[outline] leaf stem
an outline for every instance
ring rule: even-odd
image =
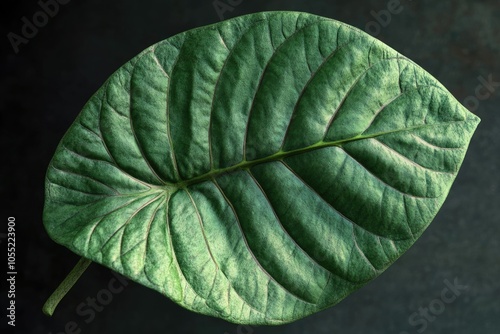
[[[91,260],[82,257],[71,271],[52,294],[47,300],[44,305],[42,309],[44,313],[48,316],[52,316],[55,309],[59,303],[62,299],[69,291],[78,280],[92,262]]]

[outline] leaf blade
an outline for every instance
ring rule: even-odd
[[[250,15],[183,33],[150,47],[113,74],[104,86],[92,97],[61,142],[47,171],[44,225],[52,238],[75,252],[115,270],[167,296],[191,310],[241,323],[274,324],[289,322],[330,306],[378,275],[408,249],[429,224],[444,201],[460,167],[479,119],[460,105],[442,85],[410,60],[373,38],[345,24],[304,13],[272,12]]]

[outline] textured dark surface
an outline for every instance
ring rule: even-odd
[[[87,100],[113,71],[149,45],[185,30],[218,21],[219,17],[211,1],[152,1],[145,3],[126,1],[99,1],[72,2],[61,7],[58,14],[15,54],[6,36],[9,31],[20,33],[22,16],[30,17],[40,9],[34,0],[1,11],[2,45],[0,115],[3,156],[0,192],[2,200],[3,234],[8,216],[15,216],[18,225],[17,238],[18,293],[17,328],[8,332],[31,333],[62,333],[68,321],[75,321],[83,333],[134,333],[138,331],[185,333],[383,333],[416,333],[424,328],[421,321],[412,327],[408,318],[421,307],[436,306],[448,279],[469,286],[454,302],[445,305],[444,311],[427,322],[426,333],[497,333],[500,328],[500,291],[498,257],[500,250],[499,168],[498,143],[500,88],[480,102],[474,111],[482,120],[474,137],[464,164],[445,204],[433,223],[411,249],[380,277],[333,308],[288,325],[277,327],[242,327],[186,311],[152,290],[130,283],[87,324],[88,315],[82,316],[77,313],[77,306],[107,287],[113,277],[107,269],[93,265],[61,304],[53,318],[47,318],[40,312],[43,302],[79,259],[69,251],[50,241],[42,226],[43,184],[45,170],[59,140]],[[474,3],[463,1],[401,1],[403,9],[375,36],[409,57],[433,75],[461,101],[474,94],[481,75],[486,80],[500,81],[499,3],[493,0]],[[230,12],[223,13],[226,18],[263,10],[299,10],[333,18],[363,29],[367,23],[374,20],[370,12],[386,9],[389,1],[350,2],[258,1],[244,0]],[[5,310],[5,286],[2,282],[1,305]],[[1,259],[5,258],[5,239],[1,239]],[[6,328],[6,319],[3,315],[0,328]]]

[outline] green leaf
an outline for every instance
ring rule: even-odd
[[[47,171],[44,225],[52,238],[81,256],[110,268],[166,296],[190,310],[236,322],[250,324],[279,324],[295,320],[333,305],[380,274],[415,242],[438,212],[456,176],[479,119],[464,108],[439,82],[410,60],[365,33],[337,21],[303,13],[269,12],[249,15],[182,33],[152,46],[116,71],[87,103],[59,145]]]

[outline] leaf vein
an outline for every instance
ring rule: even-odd
[[[348,153],[344,148],[340,147],[339,147],[347,156],[360,166],[374,178],[385,187],[392,189],[401,194],[405,197],[411,197],[417,199],[432,199],[437,198],[440,196],[434,197],[424,196],[420,196],[408,193],[405,192],[391,185],[382,179],[372,171],[370,170],[358,160]]]
[[[241,222],[235,209],[233,205],[220,186],[214,178],[212,181],[216,186],[234,214],[237,225],[241,233],[242,237],[247,249],[257,265],[260,269],[268,278],[270,280],[274,282],[284,290],[296,298],[308,304],[314,304],[307,301],[296,295],[292,292],[287,289],[281,284],[266,270],[264,268],[253,252],[249,244],[242,227]]]
[[[364,227],[360,225],[346,216],[333,206],[333,204],[328,201],[320,194],[313,188],[299,175],[284,161],[282,159],[280,162],[300,181],[311,191],[324,201],[329,207],[341,217],[345,222],[350,223],[351,226],[359,228],[376,237],[385,238],[383,239],[391,240],[389,238],[371,231]]]
[[[248,116],[246,124],[246,128],[244,133],[243,152],[243,160],[246,161],[246,151],[247,141],[249,130],[250,119],[254,108],[257,95],[260,91],[263,80],[271,63],[279,53],[283,46],[287,44],[292,38],[302,31],[309,27],[313,26],[322,20],[322,18],[312,23],[305,25],[299,29],[297,29],[297,25],[294,32],[283,41],[281,43],[273,52],[273,53],[266,63],[262,72],[259,78],[259,81],[256,90],[252,99],[252,104],[248,113]],[[298,23],[298,18],[296,23]],[[272,43],[272,39],[270,42]]]
[[[146,156],[142,145],[139,139],[134,125],[132,113],[133,113],[132,103],[133,87],[132,82],[134,77],[136,66],[135,66],[132,71],[130,75],[129,94],[128,92],[129,98],[129,109],[130,107],[129,116],[129,125],[136,145],[142,158],[147,165],[154,177],[158,179],[163,185],[167,183],[160,177],[156,171],[152,166],[150,161]]]
[[[210,170],[213,170],[214,161],[213,160],[212,137],[212,124],[214,108],[216,97],[219,87],[220,83],[220,79],[227,69],[227,65],[229,61],[235,50],[240,43],[250,30],[257,26],[257,24],[263,22],[263,20],[259,20],[246,29],[241,35],[230,50],[227,46],[224,41],[218,30],[218,32],[222,41],[223,41],[224,45],[229,52],[223,63],[221,70],[220,70],[215,84],[211,103],[211,107],[209,115],[208,136],[209,155],[210,159]]]
[[[284,226],[276,211],[274,209],[272,205],[267,194],[258,180],[249,169],[247,171],[250,176],[254,181],[261,192],[263,196],[268,203],[278,224],[283,231],[286,235],[293,243],[296,248],[300,250],[303,254],[307,256],[313,264],[325,271],[330,275],[334,275],[340,277],[338,278],[344,279],[344,278],[336,274],[328,269],[322,265],[308,253],[305,249],[300,246],[294,238],[290,235],[288,231]]]

